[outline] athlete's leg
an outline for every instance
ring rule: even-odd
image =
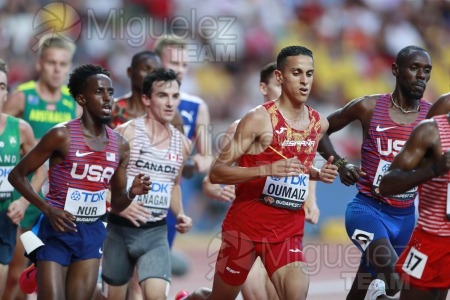
[[[200,300],[204,299],[213,300],[225,300],[236,299],[241,289],[241,285],[236,286],[228,284],[222,279],[220,275],[216,273],[214,277],[213,285],[212,290],[207,289],[203,288],[197,290],[186,298],[186,300]]]
[[[444,300],[447,298],[448,290],[440,289],[431,289],[427,290],[423,289],[417,289],[411,286],[407,288],[403,288],[400,295],[400,300],[421,300],[425,299],[432,300]]]
[[[375,241],[370,244],[366,250],[365,253],[366,258],[369,263],[375,270],[378,274],[378,278],[383,280],[386,284],[386,294],[392,296],[399,292],[401,287],[401,284],[399,276],[395,271],[395,264],[399,257],[388,239],[381,238]]]
[[[67,300],[91,300],[94,294],[97,282],[100,259],[94,258],[93,259],[89,259],[77,261],[70,264],[67,271],[66,286],[66,291],[65,295]]]
[[[167,299],[169,290],[170,284],[169,282],[163,279],[157,278],[149,278],[140,283],[144,296],[143,299],[148,300],[163,300]]]
[[[8,273],[8,267],[12,260],[16,241],[17,226],[7,217],[7,212],[6,208],[0,210],[0,300],[5,290],[5,286]],[[4,202],[2,204],[4,208],[10,203]],[[9,297],[4,299],[10,299]]]
[[[20,290],[19,283],[19,279],[22,272],[28,265],[29,261],[24,255],[25,251],[23,245],[21,241],[18,237],[27,230],[21,229],[20,226],[17,232],[17,237],[13,257],[9,265],[9,267],[6,280],[6,284],[2,299],[3,300],[15,299],[16,300],[25,300],[27,296],[25,293]]]
[[[127,299],[127,297],[128,283],[123,285],[118,286],[108,285],[107,290],[107,299],[110,300],[123,300]]]
[[[255,261],[256,255],[255,245],[252,241],[245,239],[237,232],[230,233],[228,232],[222,232],[222,243],[217,257],[215,269],[216,272],[214,278],[212,290],[206,289],[205,288],[199,289],[185,299],[203,299],[224,300],[235,299],[239,293],[243,284],[246,280],[249,272]]]
[[[309,277],[306,263],[298,261],[286,265],[280,268],[272,275],[271,279],[279,298],[289,300],[302,300],[306,299],[308,293],[309,283]]]
[[[268,275],[266,270],[264,269],[265,285],[265,290],[267,295],[267,299],[270,300],[279,300],[279,298],[276,291],[274,286]]]
[[[247,279],[242,287],[242,295],[245,300],[273,300],[278,299],[275,288],[269,278],[259,256],[254,263],[247,278]]]
[[[133,275],[128,285],[128,295],[127,299],[130,300],[140,300],[144,299],[143,297],[143,293],[141,289],[138,278],[137,270],[135,268],[135,272],[134,270]]]
[[[347,297],[348,300],[355,300],[364,299],[368,288],[372,280],[377,278],[384,281],[387,295],[392,296],[396,294],[401,288],[399,277],[395,270],[395,264],[398,258],[399,253],[403,250],[411,236],[412,231],[414,227],[414,208],[400,209],[393,207],[366,196],[359,194],[347,205],[345,225],[347,233],[352,241],[362,253],[361,263],[350,291]]]
[[[65,286],[67,270],[67,267],[64,267],[59,264],[55,262],[49,261],[38,261],[37,264],[37,277],[36,275],[38,286],[38,300],[56,300],[65,299]]]
[[[0,264],[0,298],[3,294],[4,288],[5,286],[8,269],[8,265],[6,265]]]

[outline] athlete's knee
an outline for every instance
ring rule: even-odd
[[[388,240],[384,239],[380,239],[372,244],[367,248],[366,253],[367,258],[371,265],[375,268],[377,272],[382,273],[394,272],[395,264],[398,258],[397,254],[392,246]]]

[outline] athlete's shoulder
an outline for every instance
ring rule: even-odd
[[[450,93],[449,93],[441,95],[434,103],[433,103],[428,112],[427,117],[428,118],[438,115],[446,114],[450,112]]]
[[[375,108],[378,101],[382,101],[384,99],[389,96],[386,94],[373,94],[371,95],[367,95],[356,98],[350,101],[346,106],[346,107],[351,108],[353,108],[354,112],[358,114],[365,112],[369,112],[371,113]]]
[[[256,127],[259,126],[255,124],[264,124],[270,119],[269,110],[265,104],[256,106],[256,107],[247,112],[238,124],[240,123],[245,124],[254,124],[252,125]]]
[[[18,91],[23,91],[34,90],[36,87],[36,81],[31,80],[31,81],[26,82],[19,85],[18,86],[16,89]]]
[[[21,120],[24,120],[22,119],[9,114],[6,114],[7,118],[6,119],[9,124],[16,124],[20,123]],[[1,115],[1,111],[0,113]]]
[[[197,96],[183,92],[180,92],[180,101],[184,101],[199,104],[206,104],[206,102],[201,98]]]
[[[365,95],[354,99],[353,101],[367,105],[373,105],[378,101],[385,99],[391,96],[388,94],[373,94],[369,95]]]

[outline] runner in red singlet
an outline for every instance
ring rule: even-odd
[[[309,283],[309,279],[302,248],[302,241],[305,217],[303,205],[307,196],[309,180],[321,180],[328,183],[332,182],[337,174],[337,167],[331,164],[333,157],[328,160],[320,170],[313,167],[313,160],[316,153],[318,142],[328,128],[328,123],[319,113],[305,104],[312,86],[314,69],[313,54],[309,49],[299,46],[291,46],[282,49],[277,58],[277,69],[275,74],[282,87],[282,92],[279,98],[259,106],[252,110],[240,121],[233,139],[225,146],[212,166],[210,177],[212,183],[237,184],[236,197],[224,221],[222,229],[222,245],[218,255],[212,291],[205,289],[200,289],[184,299],[235,299],[238,294],[256,258],[260,257],[280,299],[306,299]],[[185,298],[179,294],[177,299]]]

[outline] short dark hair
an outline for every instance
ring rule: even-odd
[[[260,83],[264,83],[268,84],[270,79],[277,67],[277,66],[276,62],[272,62],[268,64],[267,64],[261,69],[260,74]]]
[[[396,57],[395,63],[398,65],[400,65],[405,62],[405,59],[412,53],[418,51],[424,52],[428,54],[428,52],[424,49],[418,46],[412,45],[411,45],[401,49],[398,53]]]
[[[146,50],[147,51],[142,51],[137,53],[134,55],[133,56],[131,62],[131,68],[132,68],[136,67],[139,62],[142,58],[149,57],[155,61],[158,62],[159,65],[161,65],[160,59],[158,55],[155,52]]]
[[[5,72],[3,73],[8,74],[8,68],[7,64],[3,61],[5,60],[0,59],[0,71]]]
[[[69,78],[68,87],[71,95],[75,99],[77,95],[81,94],[85,84],[88,78],[93,75],[102,74],[110,77],[109,71],[98,65],[87,64],[78,67],[70,74]]]
[[[301,46],[290,46],[283,48],[280,52],[277,57],[277,69],[281,71],[283,70],[287,63],[287,58],[290,56],[295,56],[302,55],[311,57],[313,60],[313,55],[312,51],[305,47]]]
[[[153,83],[161,81],[166,82],[175,80],[178,84],[180,87],[181,83],[177,78],[177,74],[171,69],[157,68],[144,78],[143,84],[143,88],[142,90],[144,94],[150,97],[150,96],[152,92]]]

